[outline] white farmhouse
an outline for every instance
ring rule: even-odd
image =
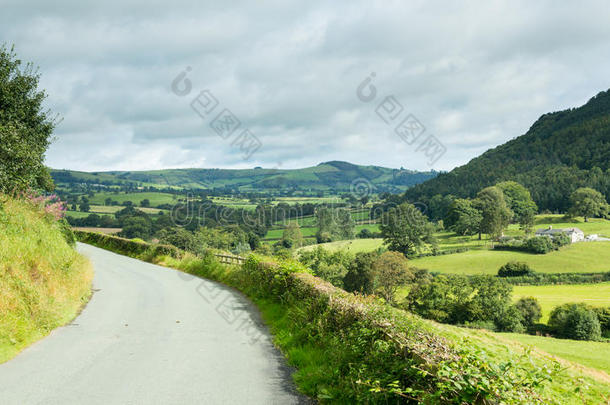
[[[566,234],[570,239],[572,243],[581,241],[585,240],[584,233],[581,229],[575,227],[573,228],[554,229],[550,226],[545,229],[538,229],[535,233],[536,236],[547,236],[552,237],[558,234]]]

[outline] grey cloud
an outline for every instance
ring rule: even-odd
[[[189,0],[144,3],[114,0],[90,4],[61,0],[52,2],[4,0],[0,22],[0,38],[15,45],[19,56],[41,66],[42,85],[50,93],[46,104],[65,118],[56,131],[57,140],[47,153],[47,163],[53,167],[98,170],[207,166],[230,167],[300,167],[334,159],[370,164],[428,170],[426,158],[399,139],[375,113],[375,107],[386,95],[394,95],[409,113],[415,114],[447,147],[447,153],[433,168],[448,169],[465,163],[478,154],[525,132],[537,117],[546,112],[579,105],[598,92],[609,87],[607,78],[610,30],[607,20],[608,5],[600,1],[587,1],[576,4],[550,2],[468,1],[459,5],[443,2],[355,2],[343,3],[280,1],[218,3]],[[229,141],[217,137],[188,104],[201,89],[210,89],[224,108],[229,108],[264,144],[247,162]],[[377,100],[367,104],[355,98],[356,87],[371,71],[376,73]],[[171,81],[189,65],[193,91],[187,97],[177,97],[170,90]]]

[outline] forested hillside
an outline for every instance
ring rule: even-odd
[[[542,115],[532,126],[527,133],[502,145],[488,151],[464,165],[408,190],[405,194],[407,200],[427,203],[435,194],[451,194],[457,197],[474,197],[479,190],[505,180],[514,180],[527,187],[541,210],[564,211],[568,208],[570,193],[580,187],[590,187],[596,189],[606,195],[610,196],[610,90],[599,93],[581,107]]]

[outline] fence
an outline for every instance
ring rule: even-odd
[[[240,256],[232,255],[218,254],[214,254],[214,256],[218,259],[220,263],[227,264],[235,264],[240,265],[244,263],[246,259],[246,258]]]

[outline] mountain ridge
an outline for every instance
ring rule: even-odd
[[[436,194],[444,195],[451,194],[457,197],[472,197],[481,189],[501,181],[511,180],[518,181],[530,189],[532,196],[542,210],[565,211],[569,205],[568,198],[570,193],[579,187],[592,187],[610,197],[610,89],[599,93],[582,106],[544,114],[534,122],[526,133],[503,144],[490,149],[467,163],[407,190],[404,196],[406,200],[426,203]]]
[[[165,169],[138,171],[99,171],[91,172],[51,169],[51,175],[57,184],[85,183],[107,185],[135,185],[200,189],[225,188],[244,191],[290,188],[299,189],[349,191],[354,182],[367,183],[373,192],[402,192],[407,188],[436,176],[439,172],[431,171],[421,172],[413,170],[395,169],[372,165],[358,165],[342,161],[328,161],[314,166],[297,169],[271,169],[259,167],[248,169],[193,168],[181,169]]]

